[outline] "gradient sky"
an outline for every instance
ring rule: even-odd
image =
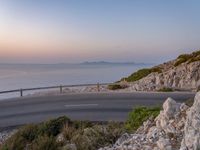
[[[158,63],[164,61],[174,58],[179,54],[192,51],[200,48],[200,0],[64,0],[0,0],[0,62],[35,63],[52,63],[69,62],[98,61],[102,60],[109,61],[125,61],[148,62]]]

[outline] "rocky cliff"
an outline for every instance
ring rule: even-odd
[[[193,106],[191,108],[183,103],[181,104],[170,98],[165,101],[163,105],[163,109],[155,120],[150,119],[143,123],[143,125],[133,134],[125,134],[121,136],[113,146],[109,147],[102,148],[99,150],[180,150],[200,150],[200,92],[196,94]]]
[[[189,90],[198,91],[200,88],[200,51],[197,51],[190,54],[185,54],[181,55],[176,59],[172,61],[156,66],[147,70],[147,69],[140,70],[137,72],[128,77],[123,79],[120,84],[127,84],[130,90],[133,91],[155,91],[160,90],[164,88],[170,88],[174,90]]]

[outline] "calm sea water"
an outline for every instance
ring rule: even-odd
[[[7,90],[17,89],[22,88],[28,88],[44,86],[48,86],[74,84],[78,84],[95,83],[100,82],[98,83],[112,82],[116,81],[124,77],[129,75],[140,68],[149,67],[148,65],[109,65],[82,65],[84,64],[76,65],[61,64],[51,65],[16,65],[0,64],[0,91]],[[4,97],[6,95],[0,95],[0,98]],[[9,97],[7,93],[6,97]]]

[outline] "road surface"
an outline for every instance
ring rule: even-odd
[[[127,119],[128,113],[134,107],[143,105],[150,106],[157,105],[161,105],[167,97],[171,97],[180,102],[182,102],[190,98],[193,98],[195,94],[193,93],[153,93],[135,92],[133,93],[104,93],[72,94],[52,96],[29,97],[25,97],[6,100],[0,101],[0,129],[7,127],[16,126],[29,123],[36,123],[53,118],[60,116],[65,115],[69,117],[74,120],[79,120],[102,121],[124,121]]]

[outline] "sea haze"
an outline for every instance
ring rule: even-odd
[[[86,62],[88,63],[72,64],[0,64],[0,91],[16,89],[36,87],[45,86],[63,85],[74,84],[97,83],[113,82],[118,80],[123,77],[127,76],[140,68],[149,67],[153,65],[149,64],[145,64],[139,63],[141,64],[131,63],[122,63],[92,62]]]

